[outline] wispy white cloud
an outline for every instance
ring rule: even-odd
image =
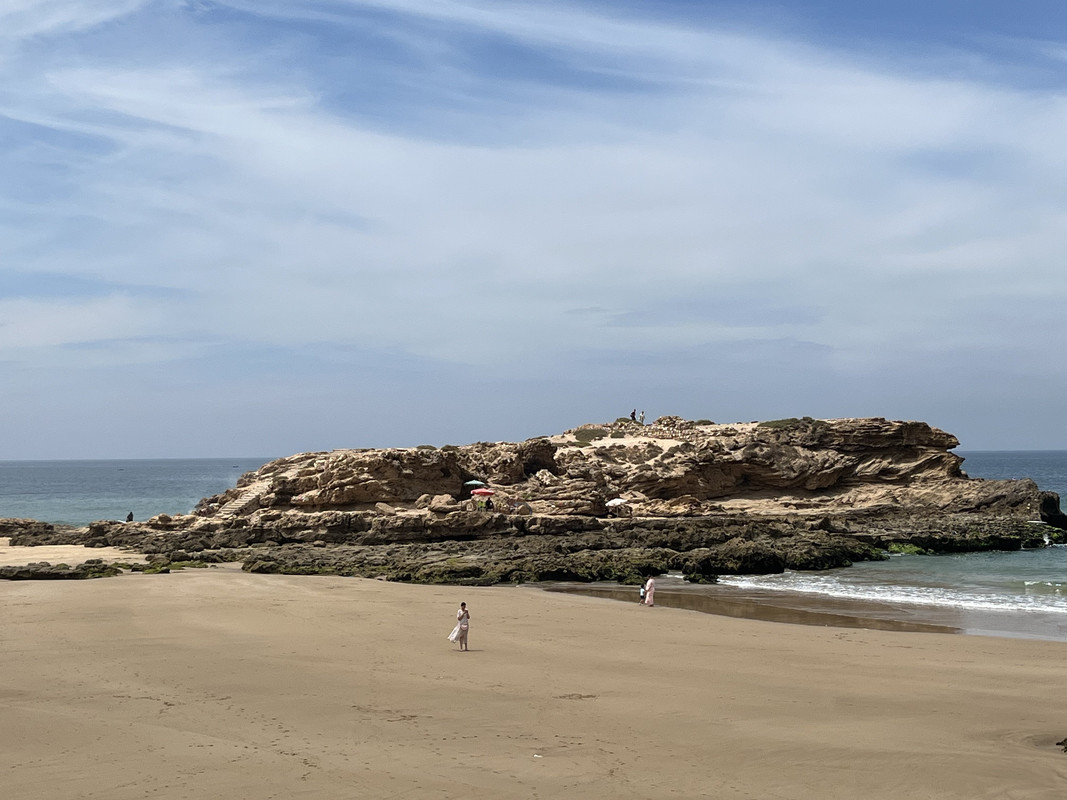
[[[127,15],[146,5],[151,0],[96,0],[89,2],[82,0],[3,0],[0,4],[0,42],[23,40],[32,37],[84,31]]]
[[[1067,123],[1067,93],[936,71],[925,72],[759,32],[606,15],[574,4],[382,2],[250,3],[139,3],[0,5],[0,20],[13,19],[0,69],[23,79],[0,90],[0,170],[21,180],[0,187],[0,259],[24,273],[67,274],[110,289],[0,300],[0,361],[75,366],[183,363],[263,346],[285,358],[303,346],[388,354],[429,376],[435,363],[467,375],[490,364],[496,381],[543,376],[542,404],[560,381],[587,377],[603,386],[641,384],[610,365],[638,352],[656,371],[663,404],[695,402],[699,373],[735,370],[732,403],[741,407],[777,373],[782,406],[792,394],[824,400],[825,413],[894,413],[859,405],[879,393],[855,384],[875,382],[891,408],[913,408],[909,392],[935,398],[946,387],[908,388],[908,362],[956,364],[988,347],[1009,346],[1013,368],[1030,358],[1026,346],[1067,293],[1058,260],[1064,229],[1065,157],[1048,134]],[[173,15],[167,48],[129,60],[82,46],[102,24],[123,18],[136,38],[155,12]],[[335,83],[370,63],[411,95],[342,97]],[[565,67],[565,77],[539,66],[500,72],[513,45]],[[374,34],[393,37],[401,51],[362,52]],[[50,43],[49,54],[18,55],[17,42]],[[504,41],[499,50],[471,47],[471,36]],[[330,59],[316,50],[316,36],[336,39]],[[324,371],[300,378],[326,387],[335,380]],[[609,74],[626,80],[608,89],[591,76]],[[404,49],[432,39],[431,56]]]

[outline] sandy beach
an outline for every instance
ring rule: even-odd
[[[4,614],[0,667],[0,768],[7,795],[23,798],[285,798],[302,797],[687,798],[1062,798],[1067,790],[1067,755],[1053,744],[1067,735],[1061,686],[1067,643],[806,626],[733,618],[517,587],[467,588],[404,585],[359,579],[254,575],[224,568],[73,582],[0,582]],[[461,654],[446,639],[461,599],[472,609],[471,652]]]
[[[146,561],[145,555],[111,547],[91,548],[69,545],[51,545],[32,547],[17,546],[13,548],[10,544],[10,537],[0,537],[0,566],[14,566],[25,565],[36,562],[45,562],[56,565],[60,564],[77,565],[95,557],[107,561],[121,561],[129,563]]]

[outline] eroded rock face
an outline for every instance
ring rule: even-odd
[[[621,422],[583,426],[561,435],[516,443],[482,443],[447,449],[346,450],[303,454],[276,461],[242,478],[236,488],[200,503],[197,516],[250,516],[263,509],[290,511],[367,510],[382,502],[398,509],[414,508],[421,496],[431,498],[435,507],[445,509],[447,496],[462,503],[470,498],[470,481],[482,481],[494,490],[497,509],[525,500],[534,513],[604,514],[604,502],[621,496],[635,512],[673,516],[720,512],[720,501],[734,501],[765,513],[793,511],[811,505],[869,506],[884,503],[944,510],[993,505],[1016,506],[1018,490],[992,490],[988,482],[968,481],[959,469],[962,459],[948,451],[959,444],[955,437],[920,422],[895,422],[882,419],[800,420],[730,425],[699,425],[670,416],[647,426]]]
[[[293,455],[241,477],[236,487],[201,502],[193,515],[154,518],[142,523],[98,523],[71,533],[28,521],[12,526],[13,543],[69,543],[124,546],[150,553],[238,554],[255,571],[326,572],[408,580],[476,583],[544,579],[633,581],[671,568],[705,581],[717,574],[829,568],[881,557],[890,544],[907,544],[930,551],[1033,547],[1060,539],[1059,529],[1029,524],[1040,519],[1064,527],[1057,496],[1040,492],[1032,481],[973,481],[962,472],[956,437],[922,423],[880,419],[796,420],[716,426],[666,416],[647,426],[626,421],[580,427],[559,435],[515,443],[478,443],[461,447],[334,451]],[[476,487],[494,492],[490,511],[471,492]]]

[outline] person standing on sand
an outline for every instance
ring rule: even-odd
[[[460,607],[457,612],[457,627],[456,632],[458,637],[454,640],[458,642],[461,651],[468,651],[468,638],[470,619],[470,614],[465,602],[461,602]]]
[[[650,576],[647,581],[644,587],[644,604],[650,607],[654,605],[654,601],[655,583],[654,578]]]

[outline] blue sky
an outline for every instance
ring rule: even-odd
[[[446,0],[188,0],[5,0],[0,9],[0,458],[278,456],[309,450],[525,438],[640,411],[728,422],[793,416],[918,418],[955,433],[965,449],[1067,448],[1061,359],[1067,280],[1062,264],[1067,224],[1067,12],[1051,2],[774,2],[450,2]]]

